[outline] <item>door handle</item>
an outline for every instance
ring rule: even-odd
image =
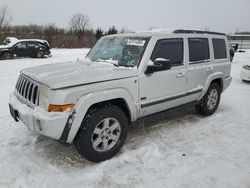
[[[185,72],[179,72],[181,73],[177,73],[176,76],[177,78],[184,77],[186,75]]]
[[[214,68],[213,67],[209,67],[205,70],[208,72],[214,71],[213,70]]]

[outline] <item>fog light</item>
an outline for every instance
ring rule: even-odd
[[[37,119],[36,121],[36,125],[39,130],[42,131],[42,125],[41,121]]]

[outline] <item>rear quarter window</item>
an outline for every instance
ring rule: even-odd
[[[227,58],[226,44],[224,39],[212,39],[214,54],[214,58],[217,59],[223,59]]]

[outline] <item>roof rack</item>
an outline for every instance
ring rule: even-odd
[[[213,32],[208,31],[194,30],[189,30],[179,29],[172,32],[174,33],[178,33],[183,34],[183,33],[187,33],[191,34],[189,33],[200,34],[208,34],[221,35],[226,36],[226,34],[225,33]]]

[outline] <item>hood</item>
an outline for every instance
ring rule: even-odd
[[[9,41],[9,43],[4,45],[0,45],[0,49],[4,49],[9,48],[16,44],[18,40],[17,38],[12,37],[8,37],[4,40],[6,41],[4,42]]]
[[[0,49],[6,49],[10,48],[16,44],[17,43],[12,42],[14,43],[10,43],[5,45],[0,45]]]
[[[0,45],[0,50],[3,49],[7,49],[9,47],[6,45]]]
[[[88,62],[78,61],[76,62],[58,63],[47,65],[38,66],[22,70],[21,73],[42,84],[46,85],[52,89],[57,89],[87,84],[99,82],[109,81],[124,78],[137,76],[137,69],[133,68],[121,67],[115,67],[113,64],[94,62]]]

